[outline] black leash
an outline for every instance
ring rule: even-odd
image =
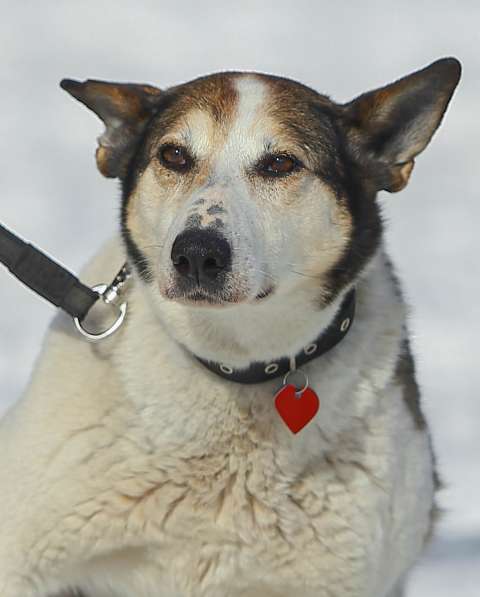
[[[125,264],[109,286],[101,285],[91,288],[81,283],[79,279],[70,272],[47,256],[34,246],[22,240],[0,224],[0,262],[4,264],[14,276],[38,294],[73,317],[77,329],[90,340],[96,340],[104,338],[114,332],[121,324],[125,315],[126,302],[119,306],[120,315],[112,327],[100,333],[91,333],[84,329],[81,324],[92,307],[101,297],[106,304],[114,304],[129,275]]]
[[[99,297],[98,293],[83,284],[72,274],[29,243],[25,242],[0,225],[0,261],[22,282],[48,301],[65,311],[70,315],[82,321],[90,309]]]

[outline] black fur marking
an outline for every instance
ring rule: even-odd
[[[194,229],[201,228],[202,226],[202,217],[201,215],[197,213],[192,213],[194,214],[189,215],[185,223],[185,228],[188,229]]]
[[[336,130],[337,138],[337,154],[343,167],[340,175],[330,170],[325,177],[336,190],[340,201],[342,196],[347,204],[348,210],[352,218],[352,230],[348,245],[339,261],[331,270],[328,275],[328,285],[331,298],[335,297],[347,284],[351,283],[362,270],[373,256],[380,245],[383,229],[380,209],[376,201],[375,192],[368,189],[363,178],[363,174],[355,162],[349,157],[343,133],[339,126]]]
[[[225,213],[225,209],[220,205],[216,204],[211,206],[207,209],[207,214],[209,215],[220,214]]]
[[[129,259],[129,263],[133,264],[141,278],[146,282],[149,283],[153,282],[154,277],[150,269],[146,255],[140,250],[135,242],[132,238],[128,229],[124,224],[124,219],[122,218],[121,230],[123,241],[124,241]]]
[[[386,255],[384,255],[383,258],[392,282],[394,289],[395,294],[399,301],[403,302],[404,298],[402,289],[399,277],[396,273],[395,268],[390,258]]]
[[[417,429],[422,430],[426,429],[426,421],[421,408],[420,401],[420,393],[416,378],[414,361],[412,356],[408,336],[403,341],[401,351],[399,355],[395,372],[395,377],[398,384],[401,385],[403,392],[403,398],[407,407],[411,414],[414,422]]]
[[[135,187],[138,177],[144,170],[150,161],[149,152],[148,152],[150,145],[148,141],[151,135],[153,125],[157,128],[158,115],[164,112],[168,112],[168,108],[176,101],[176,95],[174,92],[165,92],[158,103],[150,121],[147,125],[137,141],[136,147],[127,169],[127,173],[124,179],[121,180],[122,190],[121,217],[121,232],[126,248],[130,263],[132,263],[140,276],[145,282],[150,283],[153,281],[153,275],[149,268],[147,258],[134,241],[127,226],[127,208],[129,198]],[[167,127],[169,123],[167,117],[167,121],[164,126]]]

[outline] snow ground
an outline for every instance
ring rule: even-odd
[[[464,63],[464,77],[440,131],[418,162],[409,187],[400,195],[382,196],[389,227],[387,241],[412,305],[411,327],[426,411],[431,421],[441,472],[448,485],[440,501],[447,511],[433,547],[414,572],[409,593],[411,597],[450,597],[454,592],[465,597],[478,597],[480,581],[480,479],[479,467],[480,371],[475,341],[480,317],[479,241],[477,218],[480,214],[477,177],[480,124],[476,115],[480,94],[479,48],[480,6],[475,0],[453,3],[440,0],[343,3],[275,0],[203,3],[186,0],[181,3],[109,1],[14,3],[0,0],[0,155],[3,167],[0,182],[0,220],[76,271],[115,229],[118,210],[118,184],[101,178],[93,166],[94,139],[103,130],[99,122],[57,88],[61,77],[143,81],[165,86],[212,71],[230,69],[260,70],[286,75],[306,83],[342,101],[415,70],[441,56],[456,55]],[[17,399],[27,380],[53,310],[0,269],[0,412]]]

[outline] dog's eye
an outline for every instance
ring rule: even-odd
[[[293,156],[282,154],[273,154],[275,155],[270,155],[261,160],[257,168],[260,174],[267,176],[278,177],[285,176],[300,168],[300,162]]]
[[[186,149],[179,146],[169,144],[161,147],[158,154],[161,162],[164,166],[170,169],[182,172],[184,172],[190,168],[192,164],[192,158]]]

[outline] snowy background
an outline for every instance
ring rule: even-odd
[[[412,306],[411,326],[426,410],[430,419],[441,472],[448,485],[440,500],[447,512],[431,550],[419,564],[411,581],[409,597],[480,596],[480,365],[477,348],[480,314],[479,237],[480,199],[479,186],[480,124],[480,5],[478,1],[406,0],[402,2],[340,2],[289,0],[182,2],[129,2],[123,1],[41,2],[0,0],[0,221],[76,271],[117,227],[119,190],[117,182],[101,178],[94,165],[95,138],[103,130],[99,120],[57,87],[62,77],[148,82],[165,87],[215,70],[236,69],[261,70],[296,78],[342,102],[447,55],[456,55],[464,65],[463,78],[443,124],[427,151],[419,158],[409,186],[401,194],[381,196],[388,222],[387,241]],[[0,268],[0,412],[20,397],[54,309],[23,287]]]

